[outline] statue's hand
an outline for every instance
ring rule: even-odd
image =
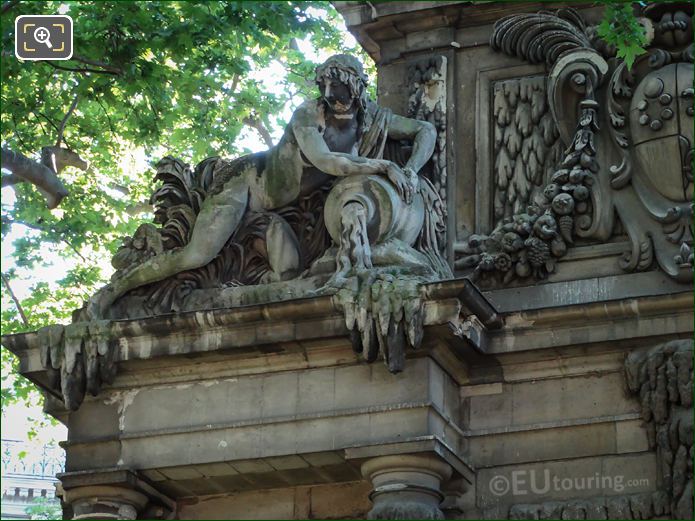
[[[407,174],[397,165],[391,162],[388,166],[386,172],[388,178],[396,188],[401,198],[409,205],[412,201],[415,189]]]
[[[406,166],[403,171],[407,178],[409,183],[412,194],[411,195],[411,200],[414,195],[419,192],[419,177],[417,172],[410,167]]]

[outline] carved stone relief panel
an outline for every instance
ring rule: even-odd
[[[482,158],[476,190],[486,191],[485,175],[495,181],[495,198],[476,197],[476,233],[455,246],[455,269],[473,269],[471,274],[485,284],[532,283],[555,272],[557,263],[579,244],[610,242],[617,230],[624,230],[623,258],[610,260],[615,270],[634,271],[659,269],[682,283],[693,281],[692,177],[693,57],[691,6],[650,4],[643,9],[643,23],[656,30],[645,54],[638,58],[631,70],[596,39],[596,31],[573,9],[508,16],[496,22],[490,42],[491,49],[533,64],[545,63],[548,72],[544,97],[538,84],[535,101],[532,81],[502,77],[492,84],[492,111],[481,100],[478,143],[484,143],[484,120],[488,113],[493,120],[494,150],[492,161],[486,165],[484,146],[477,149]],[[547,105],[560,142],[544,135],[543,109]],[[485,218],[486,211],[494,216],[488,223]],[[548,138],[541,148],[540,137]]]
[[[477,233],[488,233],[505,218],[513,214],[517,208],[524,208],[534,197],[538,184],[543,182],[547,176],[544,170],[546,162],[550,164],[553,145],[558,142],[558,133],[547,102],[543,108],[538,102],[538,95],[545,92],[546,76],[543,69],[535,65],[511,65],[503,60],[481,70],[476,73],[476,116],[474,122],[475,138],[474,147],[476,152],[474,165],[458,164],[457,176],[462,174],[464,169],[474,167],[475,191],[475,215],[472,232]],[[454,244],[454,252],[460,252],[467,237],[460,234]],[[524,157],[533,163],[530,169],[524,163]],[[547,133],[548,147],[543,134],[543,127]],[[534,159],[527,157],[530,152],[534,153]],[[531,126],[525,119],[530,116]],[[514,179],[515,167],[518,178]],[[519,166],[515,164],[519,157]],[[535,160],[542,156],[542,161]],[[531,110],[535,102],[536,108]]]
[[[504,219],[523,212],[531,201],[539,201],[544,187],[562,156],[562,146],[546,95],[546,78],[541,75],[496,81],[492,85],[492,115],[494,131],[492,176],[494,181],[493,226],[499,225]]]

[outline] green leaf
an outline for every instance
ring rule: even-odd
[[[610,46],[614,46],[618,58],[623,59],[628,69],[632,67],[637,56],[646,53],[645,46],[647,42],[647,37],[645,29],[636,17],[631,3],[617,3],[605,0],[601,3],[606,4],[602,20],[597,27],[597,34]]]

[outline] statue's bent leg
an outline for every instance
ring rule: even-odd
[[[303,262],[300,245],[296,235],[287,221],[278,215],[273,214],[265,236],[270,269],[264,277],[263,282],[267,283],[287,280],[298,277],[300,275]]]
[[[214,259],[234,232],[241,221],[248,206],[249,196],[249,187],[244,177],[239,177],[228,182],[220,193],[206,199],[196,219],[189,243],[181,249],[169,251],[151,258],[113,281],[93,297],[88,306],[88,315],[92,318],[101,318],[116,299],[134,288],[162,280],[181,272],[197,268],[205,265]]]

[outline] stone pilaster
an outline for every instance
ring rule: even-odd
[[[373,506],[368,515],[369,519],[445,519],[439,506],[444,498],[440,485],[451,476],[452,468],[439,457],[432,455],[394,455],[373,458],[363,463],[361,471],[364,477],[370,480],[374,488],[370,496]]]

